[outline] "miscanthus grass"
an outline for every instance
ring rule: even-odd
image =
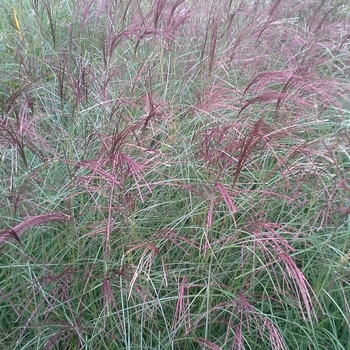
[[[309,350],[350,349],[349,319],[350,225],[349,217],[350,117],[349,6],[339,1],[322,0],[250,1],[128,0],[4,1],[0,11],[0,218],[0,348],[11,349],[299,349]]]

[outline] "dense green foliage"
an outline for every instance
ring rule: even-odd
[[[0,10],[0,188],[0,349],[277,349],[349,350],[350,248],[350,102],[350,7],[332,0],[246,0],[176,0],[49,0],[6,0]]]

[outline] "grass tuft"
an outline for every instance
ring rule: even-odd
[[[249,1],[132,0],[115,2],[105,0],[51,1],[6,0],[0,10],[0,215],[0,348],[13,349],[263,349],[345,350],[349,348],[350,186],[349,90],[350,64],[349,57],[350,7],[338,1],[259,0]]]

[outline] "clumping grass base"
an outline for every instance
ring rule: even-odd
[[[0,348],[9,349],[201,349],[346,350],[350,348],[350,206],[350,7],[341,1],[321,0],[198,0],[138,0],[20,1],[6,0],[0,10],[0,218]]]

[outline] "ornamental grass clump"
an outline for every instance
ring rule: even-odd
[[[194,1],[147,0],[113,1],[102,0],[48,1],[6,0],[1,12],[0,60],[0,192],[0,267],[0,347],[11,349],[279,349],[349,349],[349,313],[350,226],[349,222],[350,114],[349,7],[337,1]]]

